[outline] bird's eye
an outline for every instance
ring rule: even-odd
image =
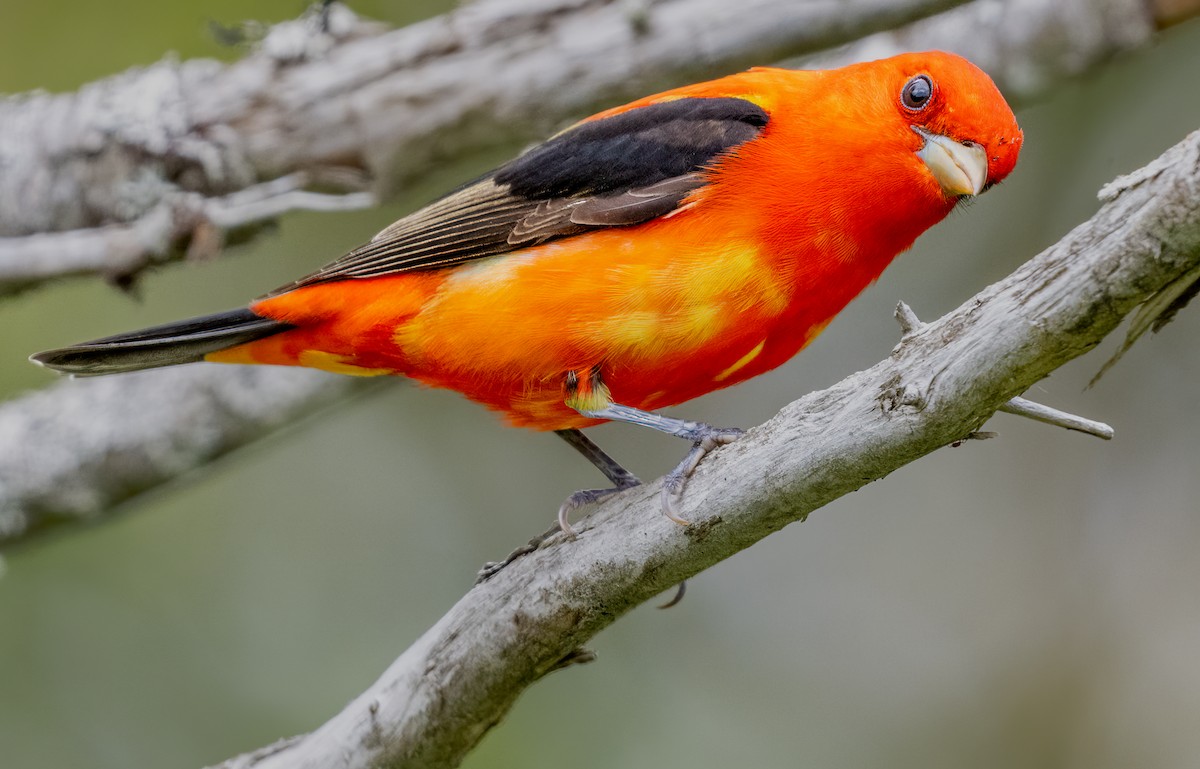
[[[919,111],[925,108],[931,99],[933,91],[933,83],[927,75],[918,75],[909,80],[902,89],[901,96],[901,101],[904,107],[913,111]]]

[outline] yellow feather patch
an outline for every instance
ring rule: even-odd
[[[597,330],[596,337],[616,349],[633,349],[652,344],[663,336],[666,319],[663,314],[653,310],[629,311],[619,316],[606,319]]]
[[[388,369],[367,368],[348,363],[345,356],[316,350],[307,350],[299,353],[298,360],[300,365],[340,374],[355,376],[371,376],[386,375],[395,373]]]
[[[765,345],[765,339],[757,344],[754,348],[740,358],[734,363],[715,376],[713,380],[719,382],[724,380],[746,366],[758,356],[762,351]]]

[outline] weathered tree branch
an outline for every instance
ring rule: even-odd
[[[532,135],[606,99],[615,100],[674,80],[781,55],[862,32],[860,20],[888,2],[846,4],[855,15],[824,17],[843,32],[806,30],[790,0],[758,0],[754,14],[742,4],[729,20],[703,0],[676,0],[648,6],[653,24],[639,26],[636,39],[621,38],[640,70],[605,47],[618,32],[597,34],[589,21],[561,27],[573,13],[605,12],[608,24],[627,23],[630,4],[549,0],[517,6],[496,0],[469,7],[462,12],[381,36],[370,30],[319,38],[334,47],[319,59],[300,55],[315,39],[301,28],[285,27],[260,52],[229,68],[213,63],[167,63],[99,83],[70,97],[24,97],[0,103],[0,118],[27,127],[0,133],[0,162],[21,147],[17,137],[33,132],[39,110],[67,110],[71,104],[104,101],[100,95],[134,88],[155,71],[175,85],[163,103],[195,100],[197,107],[183,110],[151,139],[130,137],[115,128],[126,124],[108,111],[127,113],[134,105],[98,110],[89,142],[78,146],[66,137],[40,139],[37,170],[28,176],[31,191],[61,183],[77,193],[99,173],[99,155],[120,156],[99,194],[109,204],[73,203],[60,216],[25,210],[15,176],[0,174],[0,224],[0,232],[74,227],[115,217],[123,179],[137,177],[127,156],[150,156],[150,176],[172,165],[166,160],[187,147],[204,183],[188,183],[189,195],[209,195],[255,178],[304,166],[357,164],[391,182],[437,163],[446,155],[496,143],[495,126],[508,123],[507,138]],[[192,446],[195,421],[158,398],[162,375],[123,378],[118,388],[93,379],[68,382],[0,406],[0,435],[23,436],[0,444],[0,547],[21,541],[49,527],[95,520],[128,496],[177,477],[191,467],[182,461],[143,467],[144,452],[120,436],[120,426],[95,424],[141,403],[145,441],[174,446]],[[1094,65],[1122,48],[1145,41],[1154,23],[1139,0],[980,0],[913,25],[920,47],[954,48],[957,40],[969,40],[993,60],[985,60],[1014,100],[1040,93],[1049,77]],[[237,372],[223,368],[189,367],[172,373],[172,389],[182,403],[222,403],[226,391],[261,377],[277,385],[238,398],[245,420],[266,427],[357,386],[355,382],[329,382],[309,393],[303,371]],[[229,429],[191,456],[200,463],[260,435],[214,416],[209,422]],[[743,22],[756,15],[799,36],[785,45],[774,32],[761,55]],[[677,35],[696,34],[694,19],[675,29],[667,22],[688,9],[706,22],[701,56]],[[90,439],[66,444],[52,437],[76,429],[68,414],[86,414],[95,431]],[[228,156],[198,151],[194,128],[237,149]],[[39,470],[40,485],[24,480],[30,456],[55,456],[54,470]],[[890,50],[849,48],[821,59],[830,66]],[[894,4],[889,23],[947,4]],[[1024,62],[1040,76],[1019,77],[1005,60]],[[380,161],[381,147],[392,147],[401,164]],[[19,229],[17,211],[36,215]],[[126,251],[116,271],[132,268]],[[235,128],[255,140],[229,138]],[[21,104],[48,101],[23,113]],[[570,78],[569,89],[560,82],[537,78]],[[333,113],[316,120],[323,104]],[[794,9],[781,15],[772,3]],[[986,44],[1003,35],[1006,45]]]
[[[219,197],[205,197],[198,193],[170,192],[154,207],[129,224],[114,224],[59,233],[40,233],[17,238],[0,238],[0,293],[18,291],[47,279],[75,274],[108,276],[115,280],[127,279],[159,259],[170,258],[179,243],[187,243],[186,254],[190,257],[208,257],[221,248],[225,233],[274,219],[291,210],[342,211],[367,208],[375,203],[375,196],[365,192],[331,195],[303,190],[309,175],[296,172]]]
[[[1077,77],[1118,52],[1142,46],[1150,40],[1157,26],[1166,23],[1147,2],[1120,0],[978,0],[906,26],[865,37],[835,51],[834,66],[845,58],[852,60],[869,60],[890,56],[904,51],[939,48],[965,55],[989,73],[1010,99],[1026,100],[1039,96],[1069,77]],[[820,53],[804,61],[824,66],[829,59]]]
[[[444,16],[390,32],[360,21],[346,8],[335,5],[325,27],[314,16],[274,27],[254,52],[231,66],[208,60],[166,61],[94,83],[73,94],[20,96],[0,101],[0,237],[0,292],[18,290],[50,276],[88,271],[126,277],[151,263],[180,255],[200,222],[223,229],[222,222],[196,215],[203,202],[287,174],[346,168],[362,170],[385,191],[463,151],[532,139],[603,102],[623,101],[662,86],[824,48],[953,7],[967,0],[867,0],[814,4],[777,0],[661,0],[640,5],[610,0],[480,0]]]
[[[638,6],[611,0],[482,0],[451,14],[389,33],[336,5],[325,27],[314,16],[274,26],[257,49],[238,64],[168,60],[91,84],[75,94],[21,96],[0,101],[0,119],[7,127],[0,150],[0,277],[0,294],[17,291],[51,277],[87,272],[125,278],[152,264],[181,256],[195,240],[208,245],[226,225],[202,214],[206,201],[298,170],[335,178],[357,170],[386,192],[460,152],[536,138],[572,116],[667,85],[829,47],[934,14],[938,15],[866,39],[819,61],[831,63],[874,58],[907,49],[937,47],[962,51],[994,75],[1007,94],[1026,97],[1113,54],[1145,43],[1156,24],[1177,21],[1184,8],[1163,11],[1136,0],[868,0],[815,6],[783,0],[755,0],[735,6],[715,0],[663,0]]]
[[[1127,314],[1200,263],[1200,134],[1199,130],[1143,170],[1104,188],[1106,202],[1095,216],[1013,273],[939,320],[916,328],[880,364],[788,405],[777,416],[702,462],[684,497],[685,528],[661,516],[657,482],[631,490],[598,505],[574,540],[559,535],[469,592],[370,687],[330,721],[312,733],[230,761],[221,767],[453,767],[507,711],[519,694],[629,609],[832,501],[978,429],[1001,406],[1063,364],[1096,346]]]
[[[15,541],[28,534],[30,525],[43,532],[65,523],[86,524],[111,507],[113,503],[196,469],[221,455],[352,391],[355,380],[318,371],[260,367],[198,366],[79,381],[65,379],[48,388],[0,406],[0,520],[0,543]]]

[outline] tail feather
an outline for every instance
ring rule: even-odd
[[[293,328],[290,324],[262,317],[244,308],[166,324],[34,354],[29,360],[51,369],[80,376],[103,375],[201,361],[208,354],[266,337]]]

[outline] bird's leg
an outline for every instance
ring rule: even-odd
[[[575,532],[570,525],[570,513],[584,505],[593,503],[613,494],[641,484],[641,480],[620,465],[578,429],[564,429],[555,433],[591,462],[614,486],[606,489],[587,489],[574,492],[560,506],[557,519],[559,529],[569,536],[574,536]]]
[[[581,414],[590,418],[624,422],[651,428],[693,442],[692,447],[682,461],[665,476],[662,493],[663,513],[673,521],[685,525],[689,522],[679,516],[678,504],[687,481],[701,461],[708,453],[719,446],[731,443],[743,435],[744,431],[738,428],[718,428],[706,423],[677,419],[610,402],[607,406],[594,410],[580,410]]]
[[[569,535],[573,535],[573,531],[569,525],[569,512],[582,505],[597,501],[606,496],[641,484],[640,480],[614,460],[579,430],[575,429],[559,430],[557,434],[584,456],[614,484],[614,488],[577,491],[569,497],[560,508],[558,522],[560,529]],[[663,609],[670,608],[678,604],[685,596],[687,582],[679,582],[676,593],[672,599],[657,608]],[[544,537],[554,533],[555,529],[551,528]]]
[[[573,493],[560,507],[556,524],[513,551],[500,562],[487,562],[480,570],[477,576],[476,585],[487,580],[518,558],[536,550],[551,537],[561,532],[573,537],[575,533],[569,524],[569,514],[582,505],[598,501],[614,493],[639,485],[641,481],[577,429],[563,429],[555,432],[561,438],[587,458],[613,484],[612,488],[583,490]]]
[[[669,417],[626,406],[613,402],[608,389],[602,380],[599,366],[586,371],[569,372],[565,384],[566,404],[588,418],[623,422],[651,428],[693,442],[692,448],[677,467],[665,476],[662,495],[663,513],[673,521],[686,525],[687,521],[679,516],[678,505],[686,482],[705,455],[718,446],[733,442],[745,432],[736,428],[718,428],[708,424]]]

